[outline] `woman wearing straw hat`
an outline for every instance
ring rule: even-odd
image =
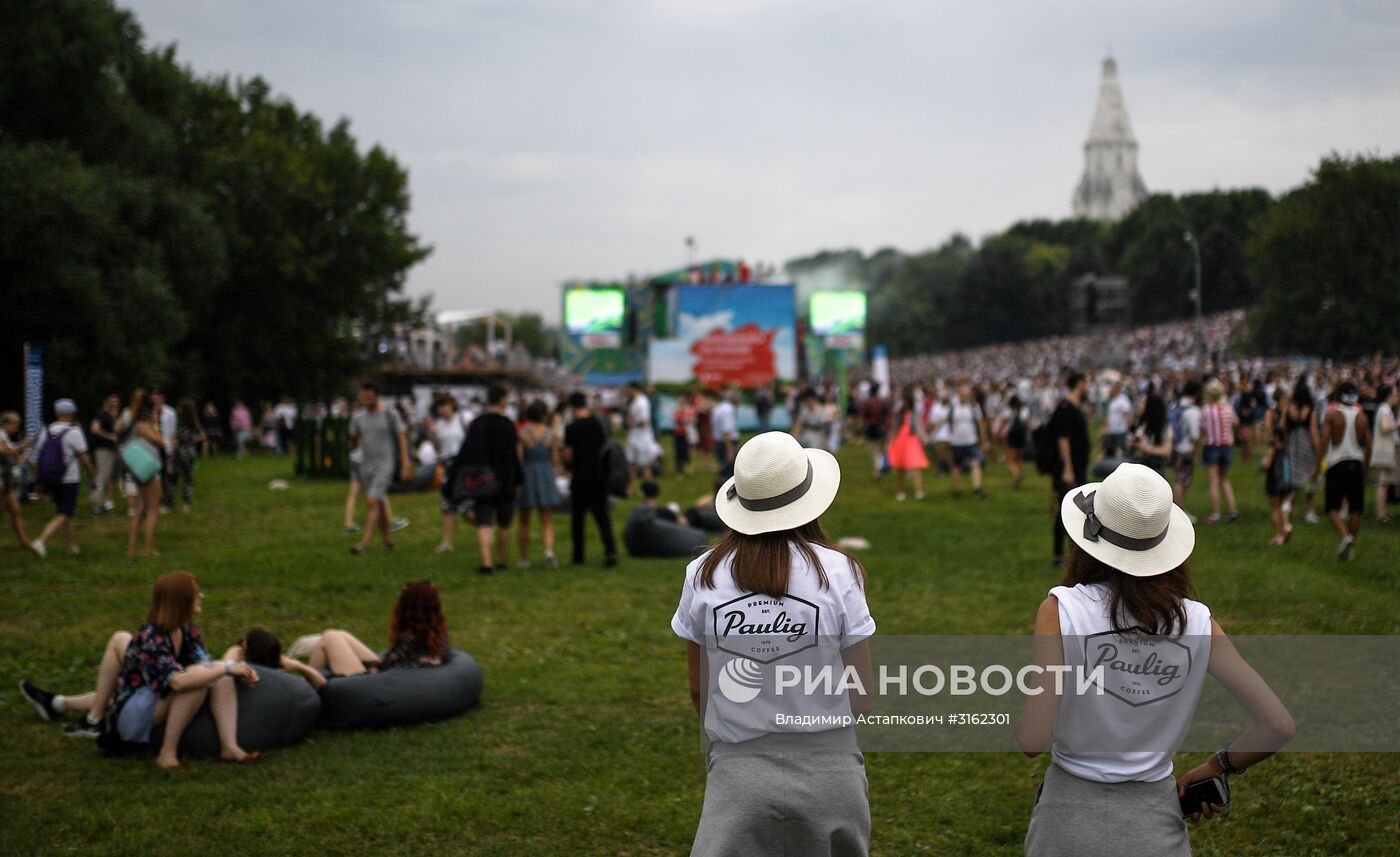
[[[1188,514],[1173,504],[1171,486],[1148,466],[1122,463],[1105,481],[1071,490],[1062,503],[1061,518],[1075,546],[1063,584],[1052,589],[1038,611],[1035,627],[1038,664],[1105,665],[1104,687],[1122,692],[1054,694],[1053,679],[1042,680],[1040,695],[1030,695],[1016,730],[1019,744],[1030,757],[1050,749],[1054,757],[1039,791],[1025,842],[1026,855],[1190,855],[1190,844],[1181,804],[1187,785],[1219,777],[1228,803],[1228,774],[1239,774],[1280,749],[1294,735],[1294,721],[1270,688],[1239,654],[1205,605],[1193,599],[1187,560],[1196,541]],[[1253,717],[1253,725],[1234,741],[1174,781],[1172,756],[1186,737],[1207,673],[1222,683]],[[1204,802],[1190,818],[1220,815],[1224,806]]]
[[[719,490],[713,508],[731,530],[715,548],[689,564],[672,629],[686,641],[691,694],[708,744],[706,794],[691,855],[867,855],[870,823],[864,762],[855,739],[852,716],[867,711],[865,689],[873,690],[867,638],[876,630],[865,600],[866,573],[857,562],[832,546],[817,521],[836,496],[841,477],[836,459],[824,450],[803,448],[790,434],[772,431],[755,436],[738,451],[732,476]],[[801,686],[783,691],[775,682],[780,667],[858,676],[860,689],[847,694],[839,686],[807,694]]]

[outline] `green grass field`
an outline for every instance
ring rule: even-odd
[[[268,490],[269,479],[291,477],[288,459],[220,460],[201,464],[195,511],[161,519],[158,559],[125,559],[125,517],[79,518],[83,556],[36,559],[1,532],[0,698],[0,854],[148,854],[182,847],[208,854],[674,855],[687,853],[702,803],[705,764],[687,696],[683,645],[669,630],[684,562],[626,560],[619,569],[592,567],[477,577],[473,536],[459,537],[456,554],[434,555],[438,514],[435,495],[394,496],[395,512],[412,518],[394,554],[351,557],[341,530],[343,483],[294,480],[289,491]],[[139,624],[154,576],[177,568],[196,572],[206,594],[202,627],[216,654],[256,623],[289,639],[330,626],[345,627],[375,645],[383,645],[391,603],[405,580],[428,577],[444,594],[454,642],[475,655],[487,671],[484,701],[467,715],[444,723],[373,733],[315,733],[304,743],[243,768],[198,760],[171,774],[142,759],[111,759],[37,718],[13,688],[22,676],[68,693],[88,689],[102,643],[112,631]],[[859,535],[873,544],[861,557],[871,572],[870,604],[882,634],[1029,633],[1036,607],[1058,575],[1049,566],[1048,487],[1039,477],[1012,492],[1004,467],[993,465],[989,500],[951,499],[947,481],[932,481],[927,501],[895,503],[891,481],[872,483],[863,448],[842,452],[846,484],[824,524],[833,536]],[[1337,563],[1331,527],[1301,524],[1287,548],[1268,548],[1267,508],[1258,474],[1236,468],[1243,518],[1232,526],[1201,527],[1193,565],[1197,590],[1228,632],[1400,634],[1400,528],[1365,527],[1355,563]],[[1281,755],[1234,782],[1234,815],[1193,830],[1197,855],[1396,854],[1400,755]],[[1047,761],[1013,754],[869,754],[868,759],[875,854],[1019,855],[1034,791]],[[708,476],[663,480],[666,498],[687,501],[703,492]],[[25,507],[34,533],[50,507]],[[1191,504],[1201,514],[1205,488],[1198,483]],[[569,554],[564,520],[559,553]]]

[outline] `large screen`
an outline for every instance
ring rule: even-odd
[[[624,292],[619,289],[574,289],[565,293],[565,328],[569,335],[582,336],[601,334],[619,334],[624,325]]]
[[[810,309],[810,328],[813,333],[820,336],[847,334],[858,334],[864,332],[866,324],[866,293],[858,291],[828,291],[814,293],[811,298]]]

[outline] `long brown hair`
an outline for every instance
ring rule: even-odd
[[[698,584],[711,589],[715,588],[714,576],[721,562],[732,555],[731,574],[737,588],[777,599],[785,597],[788,590],[793,546],[801,553],[817,574],[819,586],[824,589],[828,587],[828,579],[815,547],[819,546],[844,554],[862,589],[867,583],[867,573],[856,559],[835,546],[823,531],[817,519],[793,529],[752,535],[746,535],[730,530],[715,547],[703,557],[697,575]]]
[[[447,631],[445,616],[438,591],[430,581],[416,581],[405,585],[392,611],[390,643],[394,644],[411,634],[430,657],[439,657],[446,653]]]
[[[182,629],[193,621],[195,602],[199,589],[196,577],[188,571],[173,571],[159,577],[155,583],[151,602],[145,622],[169,633]]]
[[[1061,585],[1066,586],[1101,584],[1106,586],[1111,596],[1109,616],[1113,630],[1120,633],[1143,633],[1151,635],[1178,636],[1185,631],[1187,619],[1184,599],[1194,595],[1188,565],[1184,563],[1163,574],[1147,577],[1127,575],[1074,546]]]

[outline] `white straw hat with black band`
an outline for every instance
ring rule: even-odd
[[[1181,565],[1193,552],[1195,541],[1194,528],[1186,512],[1174,504],[1171,486],[1158,473],[1141,464],[1123,463],[1100,483],[1087,484],[1071,490],[1062,502],[1061,519],[1069,536],[1079,548],[1091,556],[1128,575],[1146,577],[1163,574]]]
[[[723,484],[716,495],[714,508],[721,520],[734,531],[750,535],[794,529],[817,519],[834,501],[840,482],[840,467],[834,456],[824,450],[803,448],[793,436],[785,432],[774,431],[756,435],[741,447],[735,459],[734,476]]]

